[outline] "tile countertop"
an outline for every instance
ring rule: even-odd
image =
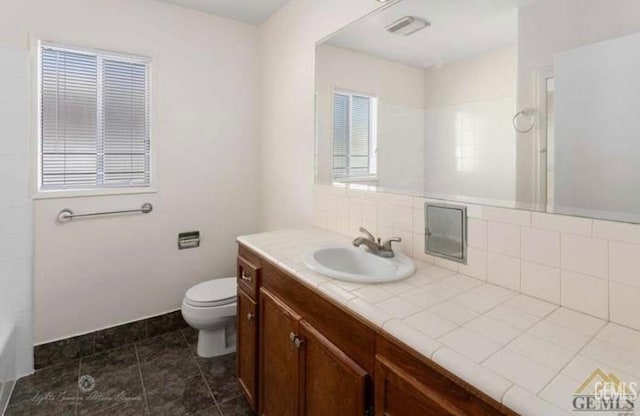
[[[414,259],[417,273],[403,281],[381,284],[358,284],[343,282],[326,277],[307,269],[302,260],[304,252],[324,244],[351,244],[351,238],[317,228],[307,228],[269,232],[239,237],[238,241],[284,269],[308,286],[324,294],[361,316],[373,325],[392,335],[493,398],[525,416],[547,416],[572,414],[572,394],[595,369],[600,368],[626,382],[640,381],[640,332],[546,302],[440,267]]]

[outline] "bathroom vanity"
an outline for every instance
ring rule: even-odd
[[[394,337],[388,334],[323,293],[306,285],[272,259],[267,259],[240,242],[238,258],[238,314],[237,371],[241,390],[258,415],[271,416],[315,415],[378,415],[402,416],[421,415],[516,415],[513,411],[481,392]]]

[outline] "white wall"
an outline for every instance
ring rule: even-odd
[[[323,183],[332,183],[333,92],[337,89],[349,90],[375,96],[378,100],[378,126],[377,143],[378,155],[377,185],[383,187],[389,186],[419,192],[422,188],[423,167],[424,105],[424,70],[422,69],[324,44],[317,48],[317,77],[316,81],[318,114],[318,163],[318,180]]]
[[[258,74],[256,27],[150,0],[30,0],[3,3],[0,12],[0,46],[26,52],[31,36],[48,40],[150,56],[152,60],[152,136],[154,155],[154,194],[35,200],[35,326],[36,344],[114,325],[179,308],[185,289],[199,281],[234,274],[236,235],[254,231],[257,227],[257,146],[256,133]],[[55,221],[58,211],[66,207],[82,212],[135,208],[148,201],[154,205],[153,214],[124,217],[92,219],[61,225]],[[176,240],[179,231],[201,230],[203,242],[199,249],[178,252]]]
[[[29,59],[26,52],[0,48],[0,125],[2,129],[0,136],[0,329],[0,393],[4,381],[15,379],[15,375],[24,375],[30,372],[33,366],[32,349],[32,281],[31,271],[32,255],[32,240],[31,207],[28,182],[29,172],[29,82]],[[4,406],[0,396],[0,412]],[[15,326],[11,339],[7,338]]]
[[[314,103],[315,47],[317,41],[380,6],[376,0],[292,0],[260,27],[261,113],[260,138],[260,192],[261,210],[260,223],[262,228],[271,229],[311,224],[314,177]]]

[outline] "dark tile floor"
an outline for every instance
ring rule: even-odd
[[[195,350],[196,332],[190,328],[158,336],[69,362],[44,368],[32,375],[18,381],[5,416],[94,416],[246,416],[253,415],[238,388],[235,377],[235,353],[210,359],[198,357]]]

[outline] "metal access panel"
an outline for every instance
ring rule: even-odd
[[[425,205],[425,253],[431,255],[466,264],[467,262],[467,210],[466,206],[447,204],[435,204],[427,202]]]

